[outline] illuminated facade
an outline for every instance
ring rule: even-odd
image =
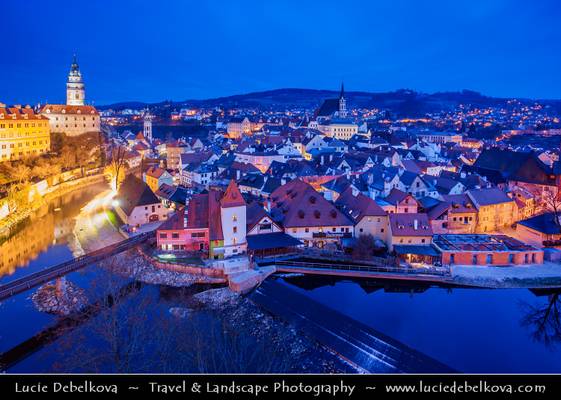
[[[70,71],[68,76],[67,85],[67,99],[66,104],[76,106],[83,106],[85,102],[85,86],[77,63],[76,56],[74,56]]]
[[[25,157],[41,155],[50,151],[50,128],[48,119],[41,115],[37,114],[28,106],[24,108],[19,106],[7,108],[4,104],[0,104],[0,162],[4,161],[21,159]]]
[[[75,57],[74,58],[68,77],[66,88],[66,105],[54,104],[46,104],[41,110],[41,114],[45,116],[49,119],[51,132],[56,133],[64,133],[69,136],[77,136],[85,133],[94,132],[100,132],[100,116],[95,107],[89,105],[85,105],[85,88],[81,73]]]

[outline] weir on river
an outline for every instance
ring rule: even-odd
[[[268,279],[249,296],[251,300],[268,311],[292,324],[297,328],[315,339],[329,350],[341,356],[358,369],[367,372],[414,372],[435,373],[452,372],[451,368],[430,357],[419,352],[341,313],[323,305],[291,288],[280,280]]]

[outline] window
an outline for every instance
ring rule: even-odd
[[[234,215],[232,217],[233,222],[237,222],[237,217],[238,216]]]
[[[237,228],[235,225],[233,228],[233,233],[237,233]]]
[[[179,233],[172,233],[172,238],[174,239],[178,239],[179,237]]]
[[[454,264],[455,260],[455,256],[454,254],[450,254],[450,264]]]
[[[167,238],[167,234],[165,233],[160,233],[160,237],[161,239],[165,239]]]

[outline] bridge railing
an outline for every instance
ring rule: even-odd
[[[305,268],[316,269],[321,269],[363,272],[380,272],[406,274],[419,275],[433,275],[446,276],[450,274],[448,270],[441,268],[416,268],[398,267],[386,265],[375,266],[371,265],[345,264],[331,263],[333,264],[310,262],[288,261],[277,261],[273,264],[283,267]]]
[[[40,284],[65,275],[97,261],[125,250],[130,247],[142,242],[154,236],[154,231],[143,233],[94,251],[74,258],[61,263],[30,274],[0,286],[0,298],[6,298],[36,286]]]

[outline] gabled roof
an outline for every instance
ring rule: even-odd
[[[95,107],[88,105],[67,105],[51,104],[47,104],[42,107],[40,112],[48,114],[51,113],[79,114],[82,115],[99,115],[99,114]]]
[[[421,213],[395,213],[389,215],[390,227],[393,236],[432,236],[433,233],[427,214]]]
[[[394,188],[393,188],[388,195],[384,200],[390,204],[395,205],[396,205],[402,202],[407,198],[409,197],[413,199],[415,198],[411,195],[398,189]]]
[[[317,117],[328,117],[339,111],[339,99],[326,99],[317,111],[316,114]]]
[[[338,208],[357,223],[365,217],[370,216],[387,216],[386,212],[372,199],[359,192],[355,197],[352,188],[349,187],[340,195],[335,204]]]
[[[135,207],[157,204],[160,202],[151,190],[146,183],[133,175],[128,175],[120,186],[117,197],[119,198],[120,208],[128,215],[130,216]]]
[[[546,185],[556,185],[555,178],[552,169],[545,164],[532,152],[517,152],[505,149],[491,148],[492,149],[483,150],[475,162],[472,168],[477,172],[486,176],[495,183],[500,183],[505,180],[516,181]]]
[[[263,187],[262,188],[262,193],[266,194],[270,194],[271,193],[275,190],[282,185],[282,183],[281,179],[274,177],[268,177]]]
[[[556,216],[554,212],[549,212],[535,216],[525,220],[520,221],[517,223],[544,234],[561,234],[561,224],[558,222],[556,222]]]
[[[298,179],[296,179],[278,188],[271,194],[272,206],[272,210],[271,214],[275,221],[280,223],[286,227],[343,226],[353,225],[352,221],[319,193],[314,190],[312,186]]]
[[[158,231],[176,230],[180,230],[184,229],[184,207],[180,207],[182,208],[177,209],[175,213],[172,215],[164,222],[158,227]]]
[[[223,196],[220,201],[220,206],[223,208],[235,207],[242,206],[246,205],[245,201],[235,181],[232,179],[229,184]]]
[[[480,189],[470,190],[466,192],[469,197],[476,207],[505,203],[514,201],[509,197],[504,192],[497,188],[486,188]]]
[[[146,171],[146,175],[156,179],[158,179],[167,172],[165,169],[158,167],[151,167]]]

